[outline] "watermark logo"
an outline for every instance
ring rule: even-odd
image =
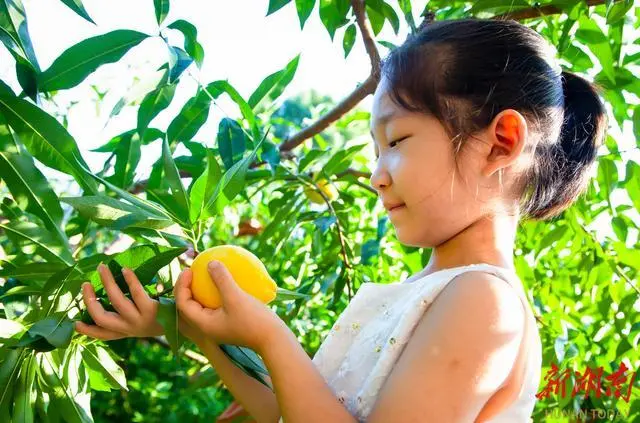
[[[628,403],[631,395],[634,381],[637,375],[637,371],[629,375],[631,380],[627,383],[628,376],[625,373],[629,370],[623,361],[617,370],[603,377],[603,366],[594,368],[588,367],[584,372],[574,371],[576,382],[570,394],[573,397],[582,393],[586,399],[592,392],[598,398],[600,398],[602,389],[606,387],[605,396],[621,399]],[[573,370],[569,369],[559,372],[559,368],[555,363],[551,363],[551,368],[545,376],[546,386],[535,396],[540,400],[549,398],[551,394],[559,395],[563,398],[567,396],[566,387],[566,382],[570,377]]]

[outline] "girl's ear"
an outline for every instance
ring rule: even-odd
[[[508,109],[501,112],[495,117],[488,134],[488,140],[492,145],[487,159],[488,163],[483,172],[484,177],[488,177],[500,169],[506,167],[515,162],[523,149],[527,138],[527,126],[526,121],[520,113],[512,109]]]

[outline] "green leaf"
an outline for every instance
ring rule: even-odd
[[[8,410],[13,401],[12,401],[14,392],[15,382],[18,377],[25,352],[21,347],[20,349],[0,349],[0,416],[5,413],[8,417]],[[2,412],[7,409],[6,413]]]
[[[87,171],[88,166],[84,161],[74,139],[56,119],[29,102],[15,96],[8,86],[0,81],[0,111],[32,155],[45,165],[74,177],[86,192],[97,193],[97,187],[95,183],[89,176],[91,172]]]
[[[123,292],[128,292],[128,286],[121,272],[122,268],[126,267],[134,271],[138,279],[143,286],[149,285],[160,270],[172,261],[173,259],[186,251],[187,247],[169,247],[161,245],[151,244],[141,244],[111,256],[104,261],[111,271],[115,281],[118,286],[122,287]],[[88,278],[98,293],[104,291],[98,272],[93,272]]]
[[[166,179],[170,187],[172,195],[175,200],[179,205],[181,214],[179,216],[182,220],[188,223],[189,215],[189,201],[184,187],[172,156],[172,153],[168,143],[167,136],[163,140],[163,153],[164,171]]]
[[[46,351],[50,351],[57,348],[64,348],[68,346],[73,335],[74,331],[74,323],[67,317],[65,313],[56,313],[51,316],[37,322],[28,329],[19,342],[17,346],[27,346],[41,352]]]
[[[306,169],[308,165],[315,161],[318,157],[327,153],[327,151],[323,149],[312,148],[312,149],[304,153],[304,156],[300,160],[298,166],[298,172],[301,173]]]
[[[386,48],[390,50],[397,48],[397,45],[394,44],[390,42],[383,40],[378,40],[377,43],[378,43]]]
[[[114,174],[106,178],[115,185],[120,187],[126,190],[133,182],[136,168],[139,162],[141,155],[141,144],[138,132],[133,132],[127,137],[121,139],[114,153],[116,154],[116,162],[114,168]]]
[[[612,25],[623,19],[629,10],[633,7],[634,3],[632,0],[623,0],[625,1],[610,2],[607,11],[606,17],[607,21],[607,25]]]
[[[224,206],[230,202],[244,187],[246,172],[249,166],[255,158],[256,152],[266,138],[268,131],[265,135],[255,146],[252,152],[244,158],[236,163],[226,172],[225,172],[217,185],[213,195],[208,200],[204,209],[205,217],[215,216],[223,210]]]
[[[177,356],[180,348],[185,339],[178,331],[178,323],[177,319],[179,318],[174,299],[159,297],[159,302],[157,316],[158,321],[164,329],[165,335],[173,353]]]
[[[10,289],[0,296],[0,299],[4,299],[4,298],[16,295],[21,295],[19,296],[25,295],[40,294],[41,290],[37,288],[26,286],[17,286]],[[0,327],[0,331],[2,330]]]
[[[619,261],[630,267],[640,271],[640,250],[636,250],[627,248],[623,242],[616,242],[618,241],[612,243],[613,246],[618,256]]]
[[[268,372],[264,363],[258,355],[250,349],[245,347],[224,344],[220,344],[220,348],[230,360],[248,375],[254,378],[271,389],[270,385],[265,381],[261,375],[268,375]]]
[[[165,249],[165,250],[148,259],[140,265],[132,269],[142,284],[146,284],[150,283],[160,270],[171,263],[171,261],[186,251],[188,249],[184,247],[160,247]]]
[[[575,34],[576,38],[585,43],[587,46],[598,59],[602,67],[602,71],[607,77],[612,84],[616,84],[613,53],[607,38],[598,24],[588,16],[583,15],[578,19],[579,27]]]
[[[628,195],[632,202],[638,212],[640,212],[640,165],[632,160],[628,160],[626,167],[626,179],[624,185]]]
[[[337,29],[349,23],[349,21],[346,17],[351,7],[349,0],[320,0],[319,5],[319,13],[321,21],[327,30],[332,41],[333,41],[334,36]]]
[[[343,42],[343,47],[345,55],[345,59],[348,56],[355,42],[356,34],[356,29],[355,24],[350,24],[347,28],[344,35]]]
[[[0,27],[13,39],[15,44],[19,45],[24,57],[27,59],[36,71],[40,70],[30,37],[28,29],[27,17],[21,0],[0,0]]]
[[[39,354],[40,366],[39,374],[40,376],[40,386],[49,394],[50,400],[49,407],[54,410],[57,415],[64,416],[64,421],[71,423],[93,423],[90,406],[90,395],[86,393],[74,395],[60,376],[58,366],[54,361],[52,353]]]
[[[361,150],[366,147],[367,143],[361,144],[350,147],[350,148],[338,150],[328,161],[321,171],[327,175],[332,175],[343,171],[347,169],[351,163],[354,155]]]
[[[194,60],[183,50],[177,47],[167,45],[169,53],[169,66],[170,72],[168,82],[173,84]]]
[[[5,29],[0,26],[0,39],[13,57],[16,62],[16,74],[18,81],[26,94],[36,102],[37,102],[37,74],[36,70],[26,57],[22,48],[18,43]],[[0,17],[1,22],[2,17]]]
[[[181,19],[175,21],[167,27],[182,32],[184,39],[184,47],[189,56],[194,60],[199,68],[202,66],[204,55],[204,51],[197,39],[197,30],[194,25],[187,21]]]
[[[105,385],[115,389],[121,388],[128,392],[126,377],[121,367],[115,362],[106,349],[95,344],[83,345],[82,356],[84,363],[89,370],[90,381],[92,389],[97,389],[93,386],[102,387]],[[99,389],[102,390],[110,390],[108,389]]]
[[[22,57],[13,55],[16,60],[16,73],[18,81],[24,92],[28,96],[36,103],[38,100],[37,95],[38,91],[37,82],[37,74],[34,67],[24,59]]]
[[[300,23],[301,30],[303,29],[306,21],[311,14],[315,4],[315,0],[295,0],[295,3]]]
[[[77,343],[64,350],[64,355],[62,365],[63,382],[68,388],[70,393],[75,396],[88,390],[89,386],[89,376],[88,371],[83,362],[82,354],[81,354],[83,346]]]
[[[266,16],[268,16],[273,13],[275,12],[287,4],[292,0],[269,0],[269,4],[268,9]]]
[[[161,208],[151,202],[147,201],[132,194],[118,187],[98,176],[85,170],[88,174],[102,183],[118,194],[119,197],[128,201],[133,205],[138,207],[152,214],[158,215],[170,219],[171,217]]]
[[[38,225],[31,222],[12,222],[11,226],[0,224],[0,228],[4,230],[7,236],[12,235],[16,237],[20,240],[25,241],[29,244],[34,244],[38,249],[39,254],[48,261],[59,262],[70,265],[73,261],[71,254],[67,249],[57,246],[49,233],[45,231]]]
[[[498,0],[478,0],[473,2],[473,5],[467,13],[470,15],[478,15],[484,17],[486,13],[492,14],[499,14],[504,12],[515,11],[522,9],[530,8],[532,6],[525,0],[512,0],[506,5],[504,1]]]
[[[269,102],[273,102],[277,99],[292,80],[296,72],[300,57],[299,53],[295,58],[290,61],[284,68],[266,77],[260,84],[256,90],[252,93],[247,102],[251,109],[255,109],[263,99],[267,99]]]
[[[382,13],[382,11],[379,11],[367,5],[365,9],[366,9],[366,15],[371,25],[374,35],[377,36],[383,28],[385,20],[385,16]]]
[[[166,132],[169,145],[172,146],[177,142],[190,141],[200,128],[207,120],[211,102],[211,100],[201,89],[195,96],[188,100],[179,113],[171,122],[168,127]]]
[[[0,277],[5,278],[11,277],[25,281],[46,279],[54,273],[67,267],[65,264],[57,262],[31,262],[15,267],[3,267],[0,271]]]
[[[123,202],[113,198],[102,195],[96,196],[70,197],[61,197],[61,201],[71,205],[75,209],[83,216],[92,220],[103,226],[111,227],[115,227],[118,220],[124,217],[132,219],[132,215],[141,218],[141,221],[134,221],[128,226],[117,225],[119,229],[131,226],[143,228],[158,229],[165,228],[175,223],[166,217],[135,206]]]
[[[34,413],[36,397],[37,393],[34,384],[36,369],[36,363],[32,354],[23,360],[17,384],[14,388],[15,390],[15,395],[13,413],[13,421],[18,422],[29,423],[34,421]]]
[[[103,145],[95,149],[88,150],[94,152],[116,152],[120,143],[127,138],[133,135],[138,129],[131,129],[115,136]],[[142,145],[147,145],[156,140],[163,137],[164,133],[156,128],[147,128],[144,132],[142,141]]]
[[[145,78],[141,79],[137,77],[134,77],[134,81],[128,89],[125,95],[123,95],[113,108],[104,126],[105,127],[113,117],[119,114],[125,106],[132,106],[140,104],[145,97],[154,89],[167,83],[168,75],[169,75],[168,64],[165,64],[154,72],[153,74],[145,75]]]
[[[190,218],[191,222],[195,222],[199,220],[204,208],[206,200],[212,196],[215,188],[222,176],[222,171],[213,153],[208,148],[207,153],[207,168],[193,184],[190,194]]]
[[[244,153],[250,145],[250,142],[248,141],[242,128],[235,120],[225,117],[220,122],[217,136],[218,150],[226,170],[230,169],[235,163],[242,159]]]
[[[116,62],[130,49],[148,37],[148,35],[137,31],[129,30],[116,30],[109,33],[89,38],[82,41],[66,50],[54,61],[50,67],[39,75],[38,81],[40,90],[44,92],[70,88],[76,86],[101,65]]]
[[[94,24],[95,23],[91,18],[85,9],[81,0],[60,0],[77,14],[86,20]]]
[[[416,33],[416,27],[415,22],[413,18],[411,0],[398,0],[398,4],[405,17],[405,20],[410,28],[412,33]]]
[[[164,20],[168,14],[170,8],[170,4],[169,0],[154,0],[154,5],[156,18],[158,25],[161,25]]]
[[[284,301],[302,298],[305,299],[310,299],[312,295],[304,294],[299,292],[293,291],[278,287],[276,294],[276,299],[273,301]]]
[[[146,193],[148,199],[159,204],[170,214],[173,221],[186,228],[190,228],[190,224],[186,218],[186,211],[183,206],[181,206],[173,195],[169,192],[167,192],[162,189],[151,189],[147,188]]]
[[[15,154],[0,151],[0,177],[6,184],[14,199],[20,208],[37,216],[43,221],[45,227],[58,239],[61,246],[68,248],[68,240],[61,228],[63,212],[57,196],[49,185],[47,180],[34,163],[32,158],[26,154]]]
[[[538,251],[543,249],[551,246],[560,239],[564,237],[569,228],[567,225],[564,225],[556,227],[545,235],[540,242],[538,246]]]
[[[384,16],[391,24],[395,34],[397,35],[399,30],[399,19],[393,8],[387,3],[383,1],[382,4],[382,11]]]
[[[587,53],[577,46],[569,44],[563,52],[562,56],[571,64],[572,71],[577,72],[583,72],[593,67],[594,65],[591,59]]]
[[[80,284],[76,283],[75,289],[70,286],[70,276],[75,269],[76,263],[50,276],[42,288],[42,296],[41,301],[42,307],[40,316],[46,317],[59,309],[59,299],[64,293],[71,292],[73,299],[79,292],[80,288]],[[48,297],[51,292],[54,296],[50,301]]]

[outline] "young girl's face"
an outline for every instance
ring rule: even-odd
[[[425,114],[409,112],[394,103],[389,95],[387,81],[383,78],[374,94],[370,124],[377,159],[371,178],[371,185],[377,192],[387,210],[400,242],[407,245],[419,247],[434,247],[454,236],[481,216],[482,190],[476,194],[477,183],[481,184],[480,171],[481,162],[471,154],[465,155],[461,150],[458,160],[460,170],[455,168],[453,143],[438,120]],[[398,204],[405,205],[396,209],[388,210],[392,206]]]

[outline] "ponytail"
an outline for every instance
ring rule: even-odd
[[[542,220],[557,216],[587,190],[589,181],[589,173],[596,160],[598,148],[603,144],[607,122],[605,108],[598,96],[600,88],[577,75],[566,71],[562,71],[561,78],[564,97],[564,117],[558,141],[541,151],[540,165],[539,170],[544,174],[544,168],[550,169],[553,174],[539,175],[548,183],[546,189],[540,191],[548,194],[543,202],[540,197],[529,201],[529,205],[537,206],[528,211],[529,217]],[[539,190],[534,188],[534,193]]]

